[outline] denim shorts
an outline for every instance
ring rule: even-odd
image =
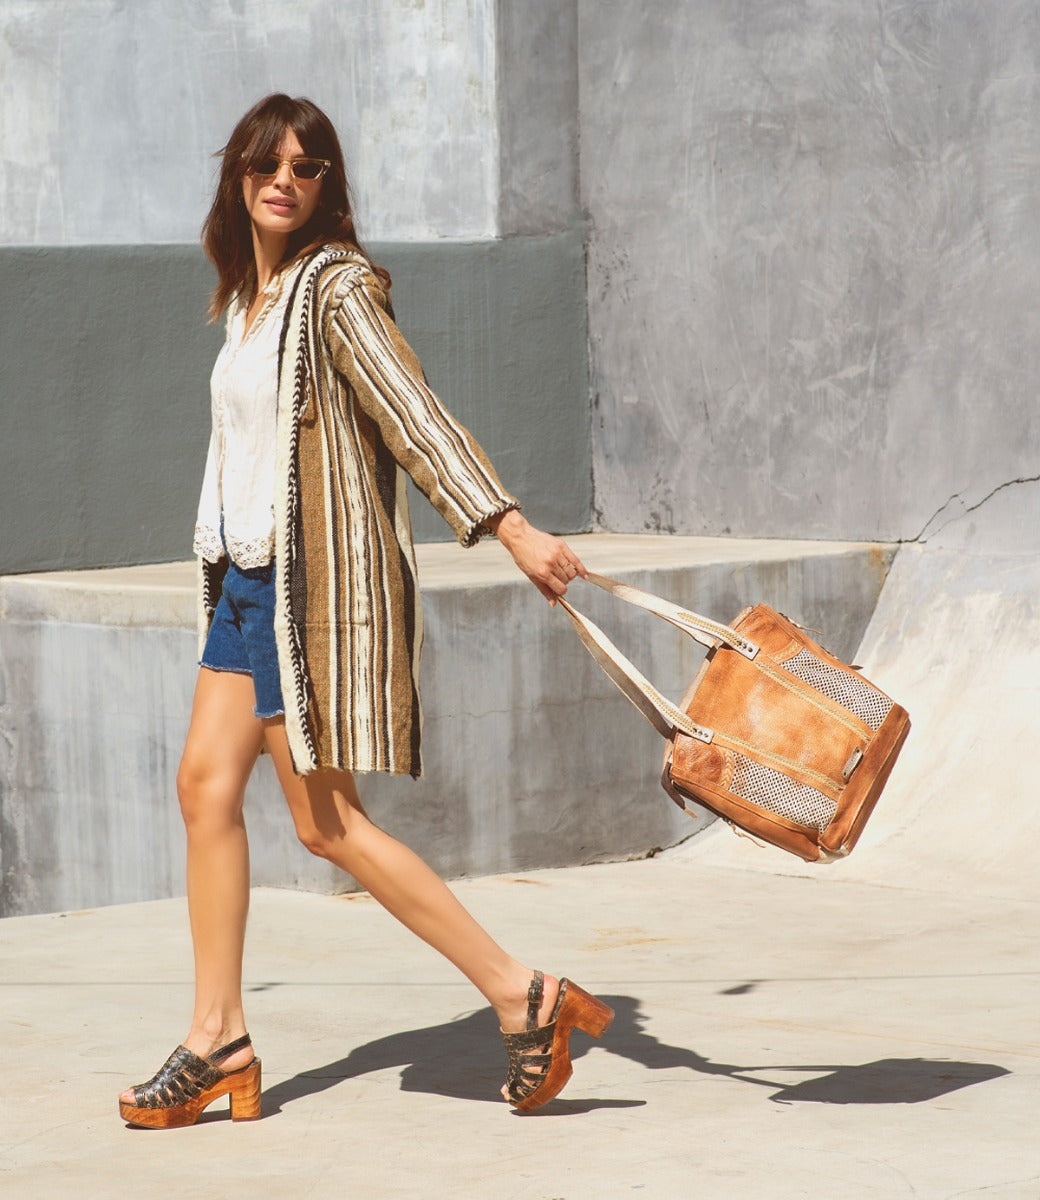
[[[275,579],[274,563],[256,568],[243,569],[230,562],[199,665],[210,669],[252,675],[256,701],[254,712],[258,718],[267,718],[284,713],[274,629]]]

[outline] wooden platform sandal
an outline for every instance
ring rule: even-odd
[[[120,1101],[119,1110],[124,1120],[135,1126],[151,1128],[176,1128],[194,1124],[206,1106],[225,1094],[229,1096],[231,1119],[235,1121],[257,1119],[261,1114],[261,1062],[256,1057],[246,1066],[227,1072],[222,1071],[217,1064],[251,1044],[248,1032],[204,1059],[182,1045],[177,1047],[157,1074],[149,1082],[133,1087],[135,1104]]]
[[[509,1099],[517,1110],[527,1112],[537,1109],[558,1095],[573,1073],[569,1050],[569,1038],[573,1029],[577,1028],[598,1039],[607,1029],[615,1016],[611,1008],[566,978],[561,979],[559,993],[549,1024],[537,1028],[536,1021],[544,990],[544,974],[535,970],[529,989],[526,1030],[515,1033],[502,1033],[509,1061],[509,1073],[506,1086]]]

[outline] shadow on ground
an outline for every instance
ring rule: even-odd
[[[645,1031],[638,998],[622,995],[601,997],[615,1009],[615,1021],[601,1043],[604,1049],[654,1070],[687,1069],[695,1074],[723,1076],[774,1090],[768,1099],[780,1103],[811,1102],[835,1104],[912,1104],[930,1101],[959,1089],[1010,1074],[998,1065],[915,1058],[884,1059],[864,1064],[805,1064],[745,1066],[715,1062],[688,1048],[662,1042]],[[401,1067],[401,1090],[461,1099],[501,1103],[498,1092],[505,1075],[505,1062],[492,1009],[484,1009],[439,1025],[392,1034],[356,1048],[343,1058],[302,1072],[264,1091],[265,1115],[276,1115],[285,1104],[369,1073]],[[647,1103],[643,1098],[568,1100],[564,1098],[540,1110],[540,1115],[563,1115],[603,1108],[627,1108]],[[789,1084],[756,1076],[791,1072],[812,1074],[812,1078]],[[594,1043],[579,1032],[572,1041],[572,1059],[580,1059]]]

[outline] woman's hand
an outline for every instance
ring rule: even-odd
[[[490,518],[486,522],[509,552],[519,568],[535,585],[551,604],[555,605],[557,598],[565,594],[569,583],[577,576],[585,577],[589,573],[579,558],[561,538],[546,533],[529,524],[519,511],[514,509]]]

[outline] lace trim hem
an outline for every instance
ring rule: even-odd
[[[196,525],[193,542],[193,553],[211,563],[216,563],[224,556],[224,552],[219,531],[207,526]]]
[[[241,540],[229,535],[225,528],[225,539],[230,558],[239,568],[250,569],[268,565],[273,560],[274,550],[274,538],[273,533],[257,539]]]
[[[226,552],[218,530],[205,526],[197,526],[193,543],[193,551],[207,561],[215,563],[226,555],[241,569],[252,569],[269,565],[274,555],[274,538],[273,533],[261,538],[242,540],[225,533],[224,537],[227,547]]]

